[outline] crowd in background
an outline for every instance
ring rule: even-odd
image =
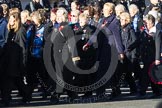
[[[40,87],[39,89],[43,98],[47,98],[47,96],[51,96],[50,100],[55,103],[59,103],[60,96],[66,92],[70,100],[73,100],[79,97],[78,94],[83,93],[82,99],[93,97],[93,93],[96,93],[96,96],[103,96],[105,100],[106,89],[111,87],[112,91],[109,99],[113,99],[121,94],[121,84],[128,84],[130,89],[130,95],[136,95],[140,98],[147,98],[147,88],[151,83],[153,94],[152,98],[156,98],[161,96],[161,87],[153,82],[149,76],[148,71],[151,63],[155,61],[155,65],[159,65],[162,56],[161,39],[162,22],[161,19],[162,0],[83,0],[56,0],[52,6],[48,0],[32,0],[26,5],[25,9],[22,9],[21,2],[20,0],[2,0],[0,7],[0,83],[1,101],[5,106],[9,105],[12,98],[11,95],[12,90],[16,88],[19,92],[19,95],[22,96],[22,102],[27,103],[32,101],[32,94],[35,88]],[[94,90],[78,92],[68,89],[67,88],[65,83],[79,87],[86,87],[100,80],[107,72],[112,61],[111,55],[113,47],[116,50],[118,61],[116,69],[114,73],[109,75],[111,79]],[[60,84],[59,83],[60,78],[64,82]],[[98,66],[96,70],[96,62],[98,62]]]

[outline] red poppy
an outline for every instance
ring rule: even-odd
[[[140,29],[141,32],[144,31],[145,27],[143,25]]]
[[[60,26],[59,29],[60,32],[64,27],[65,26]]]

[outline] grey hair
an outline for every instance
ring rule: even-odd
[[[137,14],[139,11],[139,9],[137,5],[133,4],[131,4],[128,9],[129,9],[130,12],[130,9],[136,10]]]
[[[62,7],[59,7],[56,13],[56,15],[60,14],[64,16],[64,21],[67,21],[68,17],[68,13],[66,9]]]

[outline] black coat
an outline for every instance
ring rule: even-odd
[[[155,58],[156,60],[160,60],[161,56],[161,50],[162,38],[161,39],[162,34],[161,30],[157,30],[155,37],[156,37],[155,40],[155,49],[156,47]]]
[[[135,55],[136,53],[134,48],[134,50],[130,52],[131,51],[127,51],[130,49],[128,49],[130,45],[134,43],[136,40],[135,32],[134,31],[130,24],[128,25],[123,28],[121,28],[121,33],[122,41],[124,48],[125,56],[126,54],[127,58],[131,60],[131,59],[136,58]]]
[[[25,27],[24,29],[22,25],[21,28],[15,33],[13,30],[9,31],[7,42],[5,46],[5,50],[4,61],[3,63],[4,67],[3,75],[12,76],[21,76],[23,75],[25,71],[26,57],[26,51],[25,47],[26,39],[26,32]]]
[[[129,46],[129,49],[133,49],[139,47],[140,53],[140,57],[142,60],[143,61],[148,63],[152,63],[155,59],[158,60],[160,60],[160,50],[161,38],[161,34],[160,30],[157,29],[156,31],[157,32],[152,35],[154,36],[150,36],[144,31],[141,33],[140,38],[137,39],[133,44]]]
[[[71,84],[72,78],[71,71],[72,71],[74,70],[70,67],[68,66],[72,66],[72,58],[73,54],[76,55],[73,53],[69,53],[72,51],[73,51],[75,50],[71,47],[74,46],[75,42],[70,40],[72,36],[73,37],[74,37],[74,33],[71,27],[67,25],[69,24],[65,22],[63,23],[61,23],[60,26],[59,31],[61,32],[57,32],[57,33],[53,39],[52,41],[53,45],[53,56],[55,64],[55,66],[54,67],[57,74],[62,80],[66,82]],[[62,92],[63,88],[59,86],[57,87],[56,88],[56,92]],[[53,37],[52,35],[51,38]],[[58,81],[58,76],[57,79]],[[54,76],[54,73],[53,74]]]
[[[45,66],[46,69],[49,74],[52,70],[53,73],[54,69],[53,71],[54,67],[55,69],[54,64],[53,52],[52,48],[53,50],[53,46],[52,42],[53,38],[51,40],[51,36],[54,37],[55,37],[55,36],[57,33],[57,28],[54,28],[52,22],[50,22],[45,25],[44,34],[44,38],[45,42],[44,40],[43,55],[43,59]]]
[[[96,58],[96,48],[94,46],[90,46],[90,47],[87,51],[83,51],[82,47],[83,49],[83,47],[87,42],[95,31],[96,28],[88,25],[85,25],[83,28],[79,27],[80,28],[76,31],[75,32],[75,36],[77,51],[78,55],[80,58],[79,64],[78,64],[81,69],[89,69],[94,65]]]

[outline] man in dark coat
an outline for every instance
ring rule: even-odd
[[[120,15],[121,31],[121,35],[124,48],[125,56],[123,64],[120,64],[122,68],[120,69],[120,73],[122,73],[122,75],[119,75],[120,79],[118,80],[120,80],[122,76],[128,83],[130,88],[130,93],[132,94],[137,92],[136,85],[134,79],[132,75],[132,72],[134,72],[133,67],[133,62],[136,58],[135,53],[136,55],[136,50],[134,49],[133,51],[129,51],[129,46],[135,42],[137,38],[136,39],[135,33],[132,27],[131,28],[130,20],[131,22],[130,18],[131,20],[129,13],[125,12]],[[123,76],[125,73],[125,79]]]

